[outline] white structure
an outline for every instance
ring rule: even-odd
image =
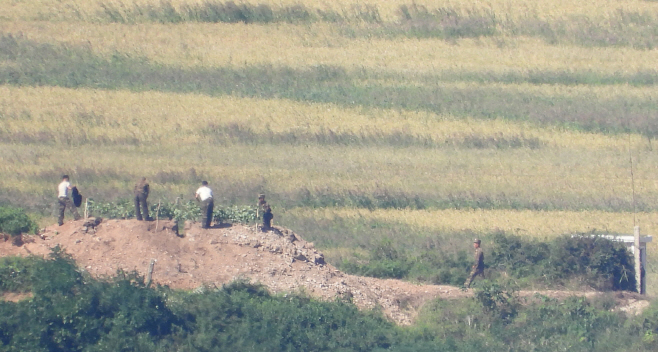
[[[634,258],[638,258],[638,253],[635,252],[635,235],[621,235],[617,236],[613,235],[602,235],[601,237],[614,241],[623,242],[627,248],[634,254]],[[639,228],[636,229],[639,239],[639,262],[641,263],[641,267],[646,269],[647,255],[647,243],[652,242],[652,236],[639,236]],[[641,270],[638,270],[636,265],[636,279],[638,286],[638,292],[642,294],[646,294],[646,275],[641,277]]]

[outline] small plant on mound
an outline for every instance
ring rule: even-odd
[[[182,222],[189,220],[195,221],[201,218],[201,211],[197,202],[190,200],[185,202],[171,202],[167,201],[158,203],[151,202],[149,208],[150,213],[153,218],[176,220]],[[135,218],[135,211],[134,206],[130,200],[126,199],[121,199],[114,202],[99,202],[89,199],[89,208],[90,214],[110,219],[131,219]],[[216,205],[213,212],[214,219],[218,222],[241,223],[247,224],[256,220],[256,208],[252,206],[226,206]]]
[[[16,236],[25,233],[35,233],[37,229],[36,223],[30,219],[23,209],[7,206],[0,206],[0,233],[4,233]]]

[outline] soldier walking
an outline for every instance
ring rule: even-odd
[[[196,199],[200,201],[200,205],[202,214],[202,228],[206,229],[209,228],[212,220],[214,204],[213,201],[213,195],[212,191],[208,186],[208,181],[202,181],[202,186],[197,190],[195,195]]]
[[[69,191],[73,189],[73,186],[70,184],[68,175],[63,175],[61,183],[58,186],[58,198],[59,210],[58,225],[61,226],[63,225],[64,215],[66,207],[70,207],[69,208],[75,220],[79,220],[80,216],[75,206],[71,200],[69,196]]]
[[[136,183],[134,187],[134,198],[136,219],[140,221],[143,220],[142,216],[143,214],[145,220],[150,221],[147,199],[150,191],[149,185],[145,177],[142,177],[141,180]],[[140,213],[140,205],[142,210]]]
[[[471,283],[477,275],[481,275],[484,279],[484,255],[482,250],[480,247],[481,243],[481,239],[475,239],[473,243],[475,250],[474,263],[471,271],[469,276],[465,282],[464,285],[465,288],[470,288]]]

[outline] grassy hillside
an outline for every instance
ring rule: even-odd
[[[579,232],[631,233],[635,208],[643,232],[651,235],[658,226],[658,157],[655,137],[658,133],[657,3],[652,1],[532,2],[518,0],[483,3],[392,0],[384,4],[343,1],[322,2],[270,1],[231,4],[217,1],[3,1],[0,10],[0,202],[23,206],[52,222],[54,188],[62,173],[69,173],[85,195],[102,201],[128,197],[134,179],[144,175],[152,181],[152,201],[190,196],[201,179],[209,179],[222,204],[253,203],[258,192],[266,192],[275,209],[275,223],[295,228],[320,245],[335,262],[368,250],[386,238],[403,248],[421,248],[428,238],[450,238],[443,249],[469,250],[471,236],[483,237],[486,244],[499,231],[538,239]],[[630,181],[630,155],[634,162],[636,204]],[[653,259],[648,274],[656,278]]]

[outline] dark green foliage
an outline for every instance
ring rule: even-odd
[[[13,235],[19,235],[22,233],[33,233],[37,231],[37,226],[35,222],[27,216],[23,209],[17,208],[10,206],[0,206],[0,233],[3,233]]]
[[[39,257],[30,257],[26,258],[16,257],[2,257],[0,260],[0,293],[5,292],[27,292],[32,290],[32,284],[35,279],[35,271],[39,267],[38,265],[43,259]]]
[[[303,296],[275,297],[269,295],[263,288],[245,283],[238,282],[225,287],[221,290],[201,295],[194,295],[187,297],[187,312],[195,318],[190,323],[190,328],[193,332],[188,337],[189,346],[194,350],[209,351],[330,351],[367,351],[375,347],[388,347],[396,340],[396,334],[389,322],[385,321],[381,315],[372,313],[366,314],[360,313],[353,304],[342,302],[318,302]],[[214,307],[210,311],[207,307]]]
[[[16,276],[13,280],[21,280],[28,276],[34,298],[16,303],[0,303],[0,337],[5,351],[81,351],[93,346],[97,350],[130,351],[138,341],[146,338],[151,345],[157,340],[172,333],[172,327],[177,323],[177,319],[166,306],[162,293],[156,290],[146,289],[142,278],[134,274],[127,275],[122,273],[109,281],[97,281],[78,270],[71,258],[56,248],[50,260],[16,259],[27,261],[26,265],[33,265],[33,270]]]
[[[517,315],[520,308],[520,301],[513,291],[505,290],[499,285],[494,283],[484,282],[475,293],[475,299],[481,304],[482,308],[485,313],[492,314],[504,324],[511,322]]]
[[[655,337],[658,332],[658,309],[655,303],[638,317],[630,317],[610,311],[617,305],[611,296],[592,300],[578,297],[556,300],[541,296],[531,297],[524,305],[514,290],[496,284],[484,283],[475,293],[475,297],[458,300],[436,300],[423,307],[415,325],[403,328],[396,327],[376,311],[361,312],[349,301],[320,302],[301,294],[273,296],[264,287],[244,281],[236,281],[219,289],[206,288],[198,293],[177,292],[161,287],[147,288],[141,276],[119,272],[115,278],[96,280],[76,268],[70,257],[56,249],[50,259],[24,258],[4,259],[0,264],[4,290],[8,287],[30,287],[34,297],[16,303],[0,301],[0,351],[13,351],[276,351],[505,351],[653,351],[657,345]],[[378,250],[380,255],[394,258],[399,255],[384,246]],[[7,278],[7,267],[26,268]],[[15,284],[7,284],[4,280],[14,280]]]
[[[515,278],[531,278],[535,281],[553,285],[563,283],[569,280],[578,279],[584,284],[602,290],[635,290],[635,278],[633,260],[631,254],[622,243],[609,240],[591,233],[572,236],[567,235],[559,237],[546,243],[523,239],[518,236],[499,234],[494,236],[487,262],[490,268],[505,272]]]
[[[163,288],[147,289],[142,276],[120,272],[116,277],[101,281],[93,279],[77,269],[69,257],[57,249],[49,260],[15,259],[16,262],[25,261],[24,266],[33,266],[35,270],[30,273],[22,272],[15,276],[29,279],[34,298],[16,303],[0,302],[0,351],[169,351],[182,349],[192,351],[369,351],[376,347],[387,348],[399,339],[397,330],[377,312],[361,313],[353,304],[345,302],[319,302],[301,295],[279,297],[271,295],[261,286],[239,281],[215,290],[200,294],[175,292]],[[0,272],[6,271],[3,265]]]
[[[436,250],[432,251],[424,250],[416,256],[411,255],[408,250],[403,249],[399,246],[394,246],[390,240],[384,239],[372,248],[367,258],[358,257],[345,259],[339,264],[340,269],[352,274],[383,278],[406,278],[440,284],[462,285],[472,264],[470,260],[463,251],[455,253]]]

